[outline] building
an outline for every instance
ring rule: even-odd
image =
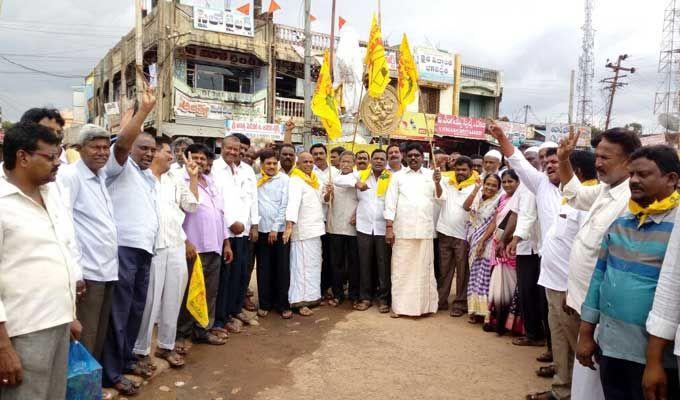
[[[146,125],[170,136],[202,137],[210,144],[224,136],[228,121],[248,122],[261,127],[262,132],[275,131],[271,124],[280,124],[293,118],[298,126],[302,126],[304,114],[304,29],[273,23],[272,15],[262,12],[262,0],[243,0],[239,1],[207,0],[200,3],[208,8],[183,3],[196,3],[188,0],[175,1],[153,1],[143,20],[143,72],[146,79],[160,87],[162,94],[155,111],[146,121]],[[139,72],[135,66],[135,37],[133,29],[113,47],[95,67],[89,79],[91,91],[85,95],[88,121],[105,126],[115,133],[133,108],[136,94],[136,77]],[[453,54],[436,50],[416,47],[422,81],[420,99],[408,110],[432,114],[452,112],[453,96]],[[460,115],[483,117],[497,117],[502,93],[502,76],[500,72],[467,65],[462,68]],[[316,80],[324,51],[330,47],[330,35],[314,32],[311,39],[313,56],[312,79]],[[396,85],[397,51],[389,48],[388,57]],[[313,133],[323,135],[320,124],[316,120],[312,127]],[[452,79],[446,78],[447,70]]]

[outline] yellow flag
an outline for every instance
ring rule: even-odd
[[[397,95],[399,103],[398,110],[398,116],[401,117],[407,105],[411,104],[415,99],[415,95],[418,90],[418,77],[417,70],[409,45],[406,35],[404,33],[400,49],[398,67],[398,91]]]
[[[368,74],[368,88],[367,93],[374,98],[380,97],[390,82],[389,69],[386,57],[380,28],[374,14],[367,46],[367,51],[364,63],[365,63]]]
[[[193,268],[192,274],[190,279],[186,304],[187,309],[190,313],[201,326],[207,327],[209,323],[209,317],[206,296],[206,292],[202,264],[199,256],[197,255]]]
[[[323,63],[320,71],[315,94],[312,99],[311,108],[314,114],[318,116],[321,120],[322,124],[326,131],[330,141],[334,141],[342,136],[342,126],[339,117],[337,104],[335,98],[330,72],[329,52],[326,50]]]

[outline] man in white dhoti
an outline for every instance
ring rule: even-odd
[[[298,157],[297,167],[291,172],[290,177],[286,215],[286,227],[283,237],[284,244],[291,240],[289,301],[292,309],[297,309],[300,315],[307,316],[314,314],[309,308],[319,304],[321,297],[321,273],[322,253],[321,236],[325,234],[325,228],[322,204],[322,189],[317,176],[313,171],[314,164],[312,156],[309,152],[303,152]]]
[[[434,236],[434,202],[438,199],[444,199],[445,195],[440,184],[441,176],[439,170],[433,171],[422,168],[423,156],[422,147],[416,143],[412,143],[407,146],[406,153],[408,168],[398,174],[394,174],[386,195],[385,203],[386,237],[387,244],[393,244],[391,277],[392,285],[392,316],[396,318],[402,315],[417,316],[436,312],[438,307],[438,295],[433,266],[434,262],[433,240]]]

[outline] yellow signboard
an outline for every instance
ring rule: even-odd
[[[431,114],[417,113],[406,111],[403,115],[396,130],[391,136],[392,138],[427,141],[434,134],[434,130],[436,119],[436,114]]]

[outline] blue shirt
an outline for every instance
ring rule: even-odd
[[[289,177],[285,174],[280,172],[258,188],[258,194],[259,218],[258,231],[263,233],[276,232],[283,232],[286,224],[285,215],[288,202],[288,191]]]
[[[115,157],[113,145],[111,155],[104,169],[106,174],[106,184],[109,190],[114,210],[114,216],[118,232],[118,245],[124,247],[130,247],[144,250],[150,254],[154,253],[155,240],[159,230],[159,219],[157,213],[156,198],[157,182],[149,169],[141,170],[130,156],[123,165],[119,165]]]
[[[78,262],[83,271],[83,279],[101,282],[118,281],[118,248],[116,224],[114,218],[113,207],[102,169],[96,175],[86,166],[81,159],[73,164],[61,166],[56,179],[63,198],[72,215],[76,238],[80,252]]]
[[[601,248],[585,301],[582,306],[581,319],[592,324],[599,324],[597,341],[603,355],[646,365],[646,350],[649,336],[646,330],[646,321],[652,306],[656,289],[668,243],[675,222],[676,208],[662,214],[650,215],[642,226],[638,227],[639,219],[629,213],[616,219],[605,234]],[[673,345],[668,345],[664,357],[665,368],[678,368],[672,353]]]

